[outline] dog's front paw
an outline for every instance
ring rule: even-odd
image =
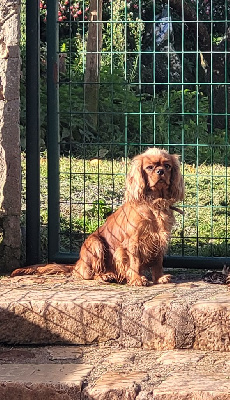
[[[113,272],[106,272],[108,273],[95,274],[94,279],[95,280],[99,281],[97,282],[106,283],[117,283],[118,281],[117,277],[116,276]]]
[[[101,274],[101,277],[104,282],[115,283],[119,282],[118,281],[117,276],[112,272],[106,272],[108,273]]]
[[[126,283],[131,286],[149,286],[149,284],[150,284],[148,280],[145,276],[142,276],[138,277],[134,278],[136,279],[130,280]]]
[[[166,275],[164,275],[159,278],[157,282],[160,284],[166,284],[171,282],[172,280],[172,275],[168,274]]]

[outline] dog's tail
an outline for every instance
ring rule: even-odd
[[[42,275],[44,274],[49,275],[62,274],[64,275],[71,274],[74,268],[74,265],[69,265],[52,263],[50,264],[38,264],[31,266],[30,266],[23,268],[19,268],[15,270],[11,273],[11,277],[13,277],[23,275],[35,275],[33,274]]]

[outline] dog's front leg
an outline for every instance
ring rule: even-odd
[[[127,283],[128,285],[137,286],[146,286],[150,283],[149,282],[146,277],[140,274],[141,267],[139,250],[138,245],[136,242],[130,242],[127,250],[127,254],[129,261],[129,265],[126,271],[126,277]]]
[[[156,258],[153,263],[152,270],[152,279],[153,283],[169,283],[171,280],[171,276],[170,274],[164,275],[163,272],[163,255],[161,252]]]

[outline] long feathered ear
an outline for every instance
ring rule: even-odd
[[[173,166],[171,174],[171,184],[169,190],[170,196],[175,202],[184,200],[184,183],[182,175],[180,170],[180,166],[179,157],[176,155],[171,155],[173,163]]]
[[[127,176],[126,182],[125,199],[126,202],[135,200],[139,200],[143,198],[144,196],[145,187],[146,185],[143,173],[142,162],[142,157],[141,155],[134,157],[131,169],[128,175]]]

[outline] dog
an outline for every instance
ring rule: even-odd
[[[153,283],[169,283],[172,276],[163,274],[163,258],[169,243],[171,231],[175,222],[174,211],[181,211],[172,205],[184,199],[184,183],[180,168],[179,158],[176,154],[171,155],[166,150],[157,148],[149,148],[143,153],[134,157],[131,168],[126,180],[125,195],[125,201],[116,211],[107,218],[106,222],[87,238],[81,247],[79,259],[74,266],[70,266],[55,264],[49,264],[45,266],[36,266],[14,270],[11,276],[36,273],[40,274],[65,273],[70,273],[78,278],[88,280],[97,280],[103,282],[115,282],[120,283],[125,282],[129,285],[136,286],[146,286],[150,283],[146,276],[150,270]]]

